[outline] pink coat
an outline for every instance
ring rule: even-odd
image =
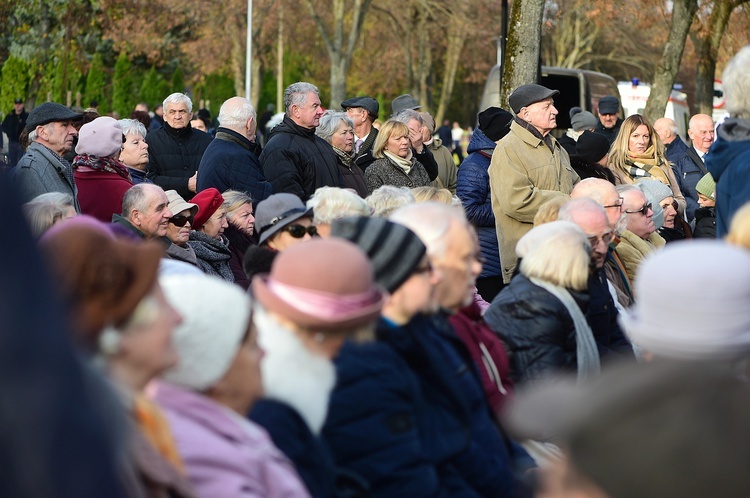
[[[286,498],[309,497],[307,490],[290,462],[273,443],[264,429],[201,394],[161,381],[155,388],[154,399],[164,410],[171,427],[189,477],[199,495],[212,498],[231,497],[282,497]]]

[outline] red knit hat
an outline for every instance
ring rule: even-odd
[[[194,231],[200,229],[205,223],[217,210],[223,203],[224,199],[219,191],[215,188],[208,188],[198,193],[192,198],[191,202],[199,207],[198,213],[195,215],[195,219],[193,227]]]

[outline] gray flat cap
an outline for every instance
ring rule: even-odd
[[[559,90],[553,90],[537,84],[528,84],[520,86],[510,95],[509,100],[510,105],[514,113],[518,114],[522,108],[526,107],[534,103],[559,95]]]
[[[581,111],[576,114],[571,118],[571,122],[572,128],[576,131],[588,130],[596,127],[598,121],[596,117],[591,113],[587,111]]]
[[[378,101],[373,98],[365,96],[351,98],[341,102],[341,107],[345,110],[349,108],[362,108],[368,111],[369,114],[375,117],[377,117],[379,113],[379,105]]]
[[[421,108],[421,106],[417,100],[409,94],[405,94],[395,98],[392,102],[392,113],[394,116],[400,112],[407,109],[415,110]]]
[[[71,110],[67,107],[61,104],[52,102],[46,102],[31,110],[26,122],[26,126],[29,131],[33,130],[38,126],[47,124],[53,122],[57,122],[73,120],[82,118],[82,114],[77,113]]]

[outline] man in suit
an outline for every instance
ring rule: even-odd
[[[341,107],[352,121],[354,125],[354,137],[355,141],[354,145],[355,159],[356,164],[364,171],[375,159],[372,154],[372,148],[379,131],[373,126],[373,122],[378,118],[379,110],[379,103],[374,98],[363,96],[347,99],[341,103]]]

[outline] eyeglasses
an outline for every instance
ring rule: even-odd
[[[606,209],[607,208],[611,208],[615,207],[619,208],[623,205],[624,199],[621,197],[619,197],[617,201],[610,205],[606,205],[602,206]]]
[[[643,214],[645,216],[647,215],[649,210],[652,210],[652,205],[653,204],[649,203],[644,205],[641,209],[637,210],[630,211],[626,210],[624,212],[628,214],[632,214],[639,213]]]
[[[192,227],[194,223],[194,216],[185,216],[177,215],[170,218],[168,221],[178,227],[182,227],[189,223]]]
[[[318,235],[317,226],[310,226],[306,227],[302,225],[298,224],[292,224],[282,229],[288,232],[292,237],[297,239],[302,238],[307,234],[313,237]]]
[[[592,248],[597,247],[600,241],[604,243],[605,246],[608,246],[612,241],[614,236],[611,231],[600,236],[586,235]]]

